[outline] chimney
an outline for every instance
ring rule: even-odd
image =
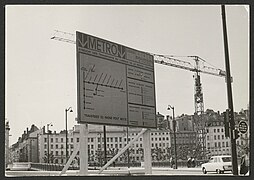
[[[43,128],[43,134],[45,134],[45,126],[43,126],[42,130]]]
[[[54,134],[56,134],[56,131],[54,131]]]
[[[27,135],[29,131],[29,130],[27,127]]]
[[[220,115],[220,111],[216,112],[219,114],[217,115]]]

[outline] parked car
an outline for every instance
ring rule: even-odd
[[[217,172],[219,174],[224,173],[226,171],[232,171],[232,165],[231,156],[223,155],[219,156],[212,156],[207,163],[205,163],[201,165],[202,171],[205,175],[208,172]]]

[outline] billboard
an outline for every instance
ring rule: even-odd
[[[143,52],[115,43],[80,32],[76,32],[76,40],[78,87],[78,122],[83,123],[98,124],[137,127],[152,128],[157,128],[156,115],[155,89],[154,78],[154,63],[153,56],[147,53]]]

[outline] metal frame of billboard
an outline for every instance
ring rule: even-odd
[[[157,128],[156,111],[155,86],[154,71],[154,61],[153,56],[147,53],[130,48],[116,43],[77,31],[76,34],[77,73],[77,82],[78,122],[80,123],[97,124],[149,128]]]

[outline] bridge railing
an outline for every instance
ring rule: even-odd
[[[64,164],[60,164],[46,163],[31,163],[31,169],[33,170],[48,171],[62,171],[62,169],[63,169],[65,165]],[[79,168],[75,166],[71,166],[67,169],[72,170],[78,170]]]

